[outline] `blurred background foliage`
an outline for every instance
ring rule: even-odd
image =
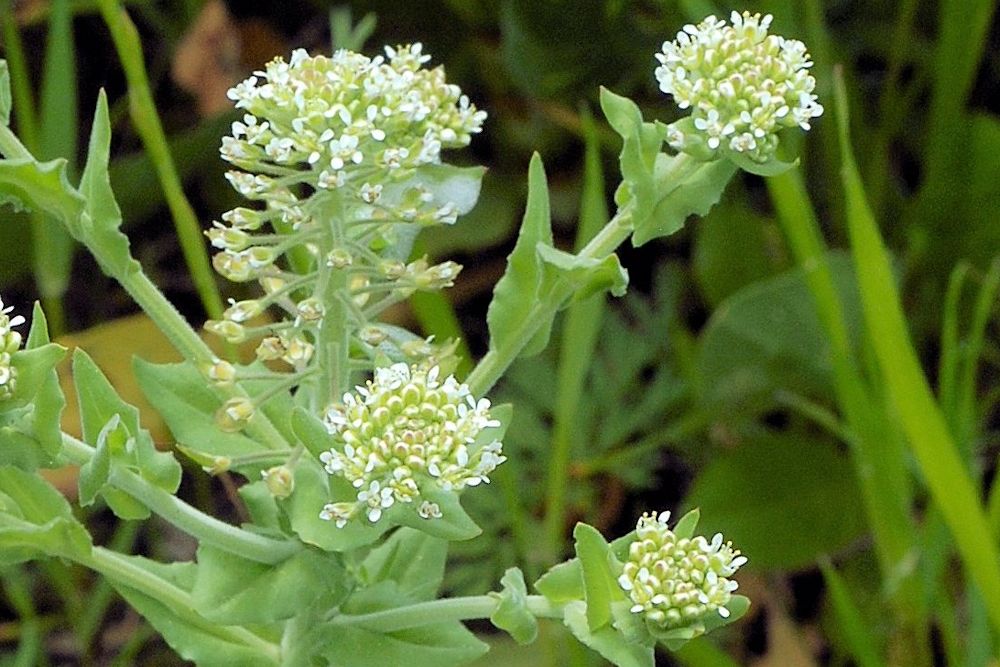
[[[573,521],[583,518],[611,536],[626,532],[642,510],[702,508],[704,528],[723,531],[751,557],[742,583],[755,604],[748,619],[710,642],[700,641],[662,664],[719,665],[879,664],[881,655],[908,665],[907,648],[888,610],[894,582],[881,580],[834,391],[829,346],[806,285],[781,231],[768,187],[757,177],[740,175],[711,214],[667,240],[620,251],[634,285],[625,299],[587,302],[568,313],[548,352],[517,364],[495,393],[518,408],[506,445],[511,460],[497,474],[493,491],[468,495],[485,536],[455,546],[446,592],[479,593],[493,588],[505,568],[517,563],[531,576],[567,555]],[[706,0],[369,0],[340,5],[314,1],[135,0],[124,3],[139,29],[151,89],[184,190],[203,226],[237,203],[217,154],[219,139],[235,117],[224,91],[266,61],[299,46],[322,52],[364,36],[368,53],[385,44],[418,41],[489,117],[483,134],[451,160],[489,166],[479,205],[455,226],[422,236],[422,252],[467,266],[449,300],[420,299],[394,316],[441,338],[461,336],[475,357],[485,350],[485,310],[522,212],[528,158],[537,149],[547,164],[560,244],[573,246],[583,202],[592,219],[611,201],[619,140],[598,119],[599,85],[636,99],[649,119],[674,120],[672,104],[655,90],[653,53],[685,23],[731,9]],[[832,69],[842,65],[852,105],[853,139],[870,202],[893,256],[911,335],[933,385],[949,396],[937,371],[957,362],[965,369],[964,409],[945,410],[983,488],[994,477],[997,454],[1000,346],[995,318],[1000,228],[1000,39],[992,0],[773,0],[746,3],[746,9],[774,13],[774,31],[809,44],[822,102],[832,109]],[[187,271],[164,190],[129,111],[128,85],[96,3],[86,0],[0,0],[4,57],[10,61],[15,92],[15,127],[36,155],[79,163],[99,87],[110,93],[114,134],[112,180],[136,254],[156,281],[192,321],[202,321],[210,305]],[[48,221],[0,210],[0,294],[23,313],[32,299],[42,298],[65,342],[85,347],[133,403],[143,401],[128,371],[132,354],[166,362],[163,343],[125,295]],[[60,563],[3,572],[0,642],[1,664],[176,664],[177,659],[100,583]],[[829,113],[794,151],[830,247],[846,247],[846,226],[835,123]],[[935,660],[985,666],[996,645],[973,596],[939,594],[925,628]],[[190,557],[193,545],[164,525],[116,526],[99,510],[90,522],[106,541],[168,559]],[[594,661],[550,626],[527,652],[501,641],[482,664],[585,665]],[[835,250],[829,259],[860,367],[871,367],[851,259]],[[242,515],[233,480],[192,474],[182,492],[199,505],[236,521]],[[961,591],[962,576],[938,567],[927,590]],[[953,557],[946,538],[926,542],[942,563]],[[147,409],[147,424],[166,447],[172,437]],[[222,296],[240,298],[239,286],[219,284]],[[59,483],[72,495],[74,473],[65,470]],[[566,453],[561,472],[549,465],[556,450]]]

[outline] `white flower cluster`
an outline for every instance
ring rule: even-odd
[[[12,355],[21,348],[22,336],[17,332],[12,328],[18,326],[25,322],[24,316],[18,315],[10,318],[9,313],[14,309],[10,307],[4,307],[2,299],[0,299],[0,401],[12,397],[16,389],[16,370],[12,365]]]
[[[635,540],[630,544],[628,560],[618,580],[619,584],[632,600],[631,612],[642,614],[647,621],[664,630],[694,625],[713,612],[726,619],[730,614],[726,606],[739,584],[729,579],[747,560],[717,533],[710,542],[702,536],[680,539],[668,528],[669,512],[644,514],[638,521]]]
[[[496,439],[481,447],[475,444],[484,429],[499,427],[501,422],[491,417],[489,399],[475,400],[468,387],[450,376],[440,380],[438,367],[426,368],[399,363],[375,370],[374,379],[343,397],[343,405],[330,406],[325,420],[336,445],[320,456],[329,474],[342,476],[358,489],[357,502],[327,504],[319,515],[325,520],[334,520],[340,528],[362,511],[373,524],[380,519],[383,512],[397,502],[410,503],[419,498],[426,484],[445,490],[458,490],[490,481],[488,475],[505,460],[500,442]],[[424,500],[418,508],[420,516],[430,519],[442,515],[437,504]]]
[[[309,368],[324,315],[320,286],[329,272],[344,272],[355,312],[366,318],[417,290],[434,290],[450,286],[461,267],[452,261],[430,266],[425,259],[406,264],[381,258],[383,249],[392,245],[400,225],[452,224],[458,217],[458,205],[406,180],[422,165],[441,163],[441,149],[464,147],[481,128],[486,113],[475,108],[457,86],[446,82],[444,68],[423,69],[428,59],[419,43],[385,50],[386,55],[373,58],[341,49],[332,56],[311,56],[299,48],[288,61],[277,58],[227,93],[245,114],[222,143],[222,157],[241,169],[226,173],[235,190],[259,206],[230,209],[205,233],[217,250],[212,265],[223,276],[235,282],[257,281],[265,291],[262,298],[233,302],[221,319],[207,322],[206,329],[234,344],[258,338],[257,358],[262,361],[282,360],[299,372]],[[273,305],[287,313],[285,321],[253,327],[248,323]],[[295,262],[282,257],[294,252]],[[330,238],[338,239],[332,251]]]
[[[302,48],[293,52],[289,63],[279,57],[227,93],[239,109],[247,110],[243,120],[233,123],[232,136],[224,139],[221,151],[223,158],[241,167],[264,174],[233,173],[231,180],[240,193],[252,199],[289,198],[287,175],[296,175],[290,182],[305,182],[317,189],[334,189],[350,185],[355,196],[370,204],[379,198],[381,187],[370,175],[380,170],[396,171],[439,162],[441,149],[467,146],[471,134],[480,132],[487,113],[476,108],[456,85],[446,83],[444,68],[422,69],[431,56],[423,54],[421,43],[385,49],[386,55],[372,58],[346,50],[337,51],[332,57],[310,56]]]
[[[693,131],[685,132],[674,126],[667,138],[673,148],[683,150],[694,138],[713,151],[721,149],[743,154],[761,163],[773,156],[778,143],[777,131],[796,126],[808,131],[811,119],[822,115],[823,109],[813,91],[817,82],[809,72],[812,62],[802,41],[767,34],[773,16],[733,11],[730,25],[711,15],[697,25],[686,25],[674,41],[665,42],[656,57],[661,64],[655,72],[661,90],[673,96],[679,108],[692,110]]]

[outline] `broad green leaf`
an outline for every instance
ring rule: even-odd
[[[383,667],[387,665],[405,665],[409,667],[439,667],[443,665],[462,665],[480,657],[488,650],[488,646],[479,640],[458,621],[439,623],[431,623],[414,628],[385,632],[354,625],[336,625],[329,630],[329,635],[337,639],[323,645],[322,655],[333,664],[355,667]],[[393,608],[412,602],[391,582],[383,582],[375,586],[360,590],[342,607],[345,613],[359,615]]]
[[[66,174],[66,160],[59,159],[41,163],[31,159],[20,158],[0,160],[0,204],[9,204],[17,210],[29,210],[47,213],[78,229],[80,217],[84,209],[85,201],[69,183]]]
[[[10,117],[12,106],[12,100],[9,69],[6,60],[0,58],[0,123],[5,126],[9,126]]]
[[[575,558],[553,566],[534,583],[534,588],[551,601],[555,603],[563,603],[576,600],[583,600],[585,595],[583,572],[579,559]]]
[[[349,551],[375,542],[390,526],[389,522],[384,520],[374,524],[360,520],[351,521],[339,529],[335,523],[320,518],[320,513],[325,504],[333,502],[354,502],[358,491],[340,477],[331,477],[314,459],[304,459],[295,467],[295,490],[292,495],[279,501],[279,505],[288,517],[293,530],[303,542],[327,551]]]
[[[600,533],[595,528],[583,523],[577,523],[573,532],[576,553],[581,565],[585,591],[586,613],[588,627],[593,631],[600,630],[612,621],[611,607],[612,603],[624,598],[624,594],[617,582],[617,573],[612,570],[612,558],[609,545]]]
[[[42,555],[66,557],[70,558],[88,553],[91,547],[90,538],[85,528],[77,522],[67,501],[56,489],[36,475],[11,466],[0,466],[0,564],[10,564],[32,559]]]
[[[215,422],[215,414],[222,403],[211,390],[201,373],[191,363],[171,364],[152,364],[136,357],[133,364],[135,375],[145,396],[161,415],[177,441],[192,450],[212,456],[236,457],[266,452],[266,447],[241,433],[231,433],[220,430]],[[238,471],[259,476],[260,465],[255,464],[245,468],[237,467]]]
[[[23,349],[11,355],[11,364],[17,371],[17,386],[13,397],[3,403],[0,409],[7,409],[17,406],[29,405],[55,371],[55,367],[64,357],[67,349],[62,346],[54,343],[49,343],[32,349]]]
[[[832,442],[789,434],[761,436],[745,440],[739,447],[715,455],[697,478],[685,503],[701,507],[704,534],[721,532],[749,557],[752,566],[763,569],[793,569],[810,566],[820,554],[834,552],[854,542],[865,529],[863,518],[856,510],[859,492],[850,460]],[[781,528],[781,539],[774,539],[776,526]]]
[[[339,556],[305,548],[277,565],[267,565],[242,558],[226,551],[202,544],[197,553],[198,568],[192,591],[196,610],[207,619],[223,625],[264,624],[293,617],[321,597],[329,608],[338,604],[348,595],[348,576]]]
[[[657,157],[654,176],[656,185],[655,206],[649,216],[637,222],[633,238],[633,245],[640,246],[655,238],[672,234],[681,228],[690,215],[704,215],[717,203],[730,179],[736,171],[736,166],[728,160],[716,160],[711,162],[690,164],[695,159],[683,154],[672,157],[662,154]]]
[[[224,626],[208,620],[192,611],[181,612],[110,577],[110,583],[163,637],[167,644],[180,656],[197,664],[224,667],[273,667],[278,662],[277,647],[246,629],[236,626]],[[122,557],[132,564],[147,571],[183,592],[189,593],[195,585],[197,567],[192,563],[159,564],[136,556]]]
[[[363,580],[370,585],[382,581],[394,581],[405,595],[415,600],[429,600],[434,598],[443,580],[448,548],[447,542],[411,528],[403,527],[396,531],[382,544],[371,551],[362,563],[361,570]]]
[[[830,395],[832,383],[831,351],[825,331],[819,322],[803,270],[795,269],[779,276],[750,285],[727,298],[716,310],[702,334],[697,363],[698,391],[700,400],[722,420],[732,420],[756,414],[773,406],[775,390],[782,389],[811,397],[826,397]],[[830,254],[827,259],[842,302],[848,331],[859,331],[861,316],[851,262],[841,254]]]
[[[538,624],[537,620],[527,607],[527,590],[523,574],[519,568],[509,568],[501,579],[502,591],[497,595],[500,601],[495,612],[490,617],[491,622],[497,627],[509,633],[518,643],[523,645],[532,643],[538,637]]]
[[[239,487],[238,492],[248,511],[252,524],[256,527],[278,531],[282,528],[276,499],[267,487],[266,483],[263,479],[247,483]]]
[[[537,248],[539,244],[552,245],[551,221],[547,181],[540,156],[536,153],[532,158],[529,168],[529,187],[526,209],[515,247],[507,259],[507,268],[502,278],[497,282],[487,315],[491,350],[502,347],[519,338],[521,329],[532,325],[531,319],[537,316],[532,313],[543,278],[543,270],[538,261]],[[540,352],[548,342],[552,324],[551,320],[543,323],[522,351],[522,356],[529,356]]]
[[[788,267],[782,252],[780,237],[773,220],[759,215],[743,204],[729,205],[722,204],[692,228],[694,237],[693,270],[699,290],[711,306],[716,307],[726,298],[754,282],[768,278]]]
[[[558,279],[565,279],[572,283],[576,289],[573,300],[578,301],[608,289],[614,296],[624,296],[628,283],[628,273],[621,265],[616,254],[611,254],[601,260],[575,255],[558,249],[544,243],[538,243],[537,251],[545,272],[545,282],[551,285]]]
[[[127,438],[120,444],[109,440],[112,465],[125,465],[153,484],[170,493],[176,492],[181,480],[181,468],[171,452],[158,452],[148,431],[140,427],[138,410],[122,400],[92,359],[79,347],[74,354],[73,373],[78,397],[84,440],[93,445],[98,445],[101,434],[115,415],[119,417]]]
[[[584,602],[569,602],[564,609],[564,623],[578,640],[598,653],[618,667],[654,667],[654,653],[651,647],[628,641],[609,624],[595,631],[590,630],[587,607]]]
[[[398,503],[388,510],[382,520],[388,520],[394,523],[416,529],[435,537],[451,541],[471,539],[479,535],[482,531],[461,505],[458,494],[453,491],[446,491],[432,486],[422,489],[421,497],[429,502],[437,504],[441,513],[440,518],[426,519],[419,516],[417,503],[402,504]]]
[[[86,199],[85,217],[81,218],[79,229],[73,234],[88,246],[108,274],[114,276],[137,270],[138,266],[131,256],[128,239],[120,230],[122,219],[121,214],[111,189],[108,170],[111,133],[106,95],[102,89],[98,97],[88,150],[87,160],[80,182],[80,192]]]
[[[291,416],[291,425],[295,435],[305,448],[317,459],[324,452],[329,450],[333,443],[331,435],[321,420],[311,411],[299,406],[294,409]]]
[[[799,160],[797,159],[792,162],[785,162],[774,157],[763,163],[756,162],[745,155],[741,153],[728,153],[726,157],[742,170],[752,174],[764,177],[779,175],[799,166]]]

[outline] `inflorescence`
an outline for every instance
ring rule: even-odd
[[[427,368],[399,363],[376,369],[373,380],[343,397],[343,404],[331,406],[326,413],[326,423],[336,445],[320,456],[329,474],[344,477],[357,491],[357,501],[326,504],[320,518],[335,521],[339,528],[362,511],[373,524],[381,518],[383,511],[398,503],[414,503],[430,485],[446,491],[455,491],[489,481],[489,474],[505,460],[500,441],[483,434],[484,430],[499,427],[501,423],[490,415],[490,400],[483,398],[476,400],[467,387],[452,376],[440,379],[438,366]],[[442,512],[436,503],[423,500],[416,511],[425,519],[439,518]]]
[[[21,335],[12,328],[25,323],[25,318],[19,314],[10,318],[9,313],[14,309],[10,307],[4,307],[2,299],[0,299],[0,400],[5,400],[13,396],[16,389],[17,372],[12,363],[12,355],[20,349],[22,341]]]
[[[730,613],[726,606],[739,585],[729,578],[748,560],[718,533],[709,541],[703,536],[679,539],[668,526],[669,512],[644,514],[637,523],[635,540],[630,544],[628,559],[618,581],[633,603],[631,612],[642,615],[649,624],[661,629],[697,626],[713,613],[727,619]]]
[[[809,72],[812,62],[802,41],[767,34],[773,16],[734,12],[729,25],[711,15],[697,25],[686,25],[674,41],[665,42],[656,57],[661,64],[655,72],[661,91],[672,95],[680,109],[690,109],[693,123],[672,125],[667,139],[675,150],[690,150],[694,143],[705,146],[711,151],[727,151],[743,154],[760,163],[772,158],[778,145],[778,131],[797,126],[809,131],[811,119],[821,116],[823,109],[813,91],[817,82]]]
[[[432,265],[426,259],[404,262],[386,252],[401,238],[413,238],[401,229],[455,223],[460,206],[439,192],[431,192],[417,176],[422,167],[441,164],[441,150],[465,146],[481,129],[486,113],[477,109],[457,86],[446,82],[444,68],[424,69],[429,58],[418,44],[385,48],[385,55],[372,58],[343,49],[329,57],[295,49],[288,61],[278,57],[227,93],[244,114],[221,144],[221,156],[237,168],[226,175],[233,187],[253,204],[225,212],[206,234],[217,251],[212,263],[221,275],[236,282],[258,281],[264,293],[263,297],[231,302],[222,319],[206,322],[206,329],[234,344],[256,339],[258,361],[282,361],[303,377],[313,367],[317,341],[334,291],[340,294],[349,315],[342,325],[350,331],[352,353],[369,363],[388,334],[373,321],[382,310],[416,292],[451,287],[462,266],[450,261]],[[240,429],[254,409],[243,402],[219,413],[230,429]],[[408,358],[421,362],[436,347],[422,341],[398,347]],[[235,377],[232,367],[205,366],[204,370],[212,382],[231,382]],[[273,306],[285,312],[279,322],[259,317]]]

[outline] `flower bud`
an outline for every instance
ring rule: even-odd
[[[279,337],[275,336],[270,336],[263,339],[255,350],[255,354],[258,360],[263,361],[270,361],[279,359],[285,354],[286,350]]]
[[[212,383],[220,385],[227,385],[232,383],[236,377],[236,369],[232,364],[224,360],[215,359],[211,362],[203,363],[201,367],[202,372]]]
[[[286,498],[291,495],[294,489],[294,477],[292,471],[285,465],[280,465],[261,472],[262,477],[271,495],[277,498]]]
[[[376,326],[369,325],[361,329],[359,333],[361,340],[365,343],[372,346],[377,346],[386,340],[388,336],[384,330]]]
[[[327,266],[337,269],[342,269],[351,265],[353,261],[351,253],[343,248],[335,248],[328,253],[327,258]]]
[[[244,397],[235,397],[227,400],[219,410],[215,413],[215,420],[220,429],[226,432],[237,432],[243,429],[255,412],[255,407],[251,399]]]
[[[235,322],[228,320],[207,320],[204,326],[206,330],[225,339],[229,343],[237,344],[246,340],[246,332],[243,326]]]
[[[306,322],[316,322],[322,319],[324,312],[324,307],[321,301],[315,297],[310,297],[300,301],[297,305],[297,311],[300,318]]]
[[[262,307],[259,301],[255,300],[247,300],[236,302],[230,298],[230,307],[223,313],[223,317],[227,320],[236,323],[242,323],[247,321],[258,315],[262,311]]]

